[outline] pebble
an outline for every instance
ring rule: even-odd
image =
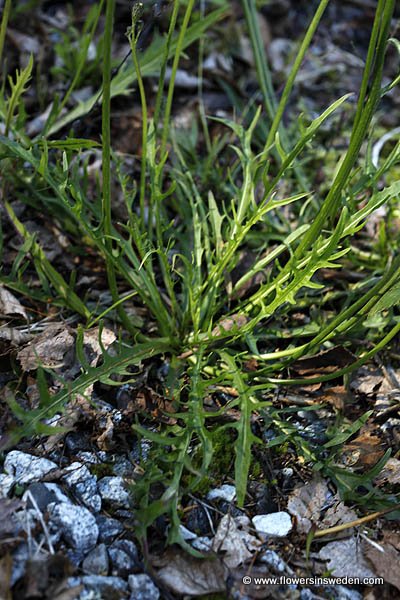
[[[9,582],[10,588],[25,574],[26,568],[26,563],[29,558],[29,549],[27,544],[23,541],[18,547],[12,554],[12,567],[10,580]]]
[[[0,474],[0,498],[7,498],[9,493],[11,490],[14,484],[14,477],[11,475],[6,474],[2,473],[4,474]]]
[[[131,573],[138,570],[141,566],[138,555],[137,549],[135,545],[132,541],[125,539],[115,541],[109,548],[108,552],[112,566],[111,573],[118,576],[126,577]]]
[[[134,473],[134,465],[128,460],[122,457],[118,458],[112,468],[113,474],[117,476],[126,477],[132,477]]]
[[[97,491],[97,480],[96,476],[92,475],[87,467],[79,462],[74,462],[64,470],[69,472],[62,478],[76,497],[87,507],[94,512],[99,512],[101,508],[101,498]]]
[[[27,508],[33,507],[35,502],[40,511],[44,512],[50,503],[58,503],[63,502],[70,503],[68,498],[56,484],[49,484],[38,482],[34,482],[29,485],[23,496],[23,500],[27,500]],[[29,494],[33,497],[34,503],[29,496]]]
[[[274,572],[279,573],[285,573],[287,566],[283,560],[279,556],[275,551],[271,550],[267,550],[258,557],[259,561],[266,564],[273,569]]]
[[[124,528],[122,524],[116,519],[115,519],[101,515],[97,515],[96,519],[99,531],[99,541],[106,543],[111,543],[117,535],[123,532]]]
[[[45,458],[41,458],[19,451],[10,451],[6,457],[4,464],[4,469],[6,473],[14,477],[15,482],[24,485],[35,481],[39,481],[52,470],[58,468],[57,464]]]
[[[129,508],[130,504],[130,496],[129,492],[125,486],[123,478],[118,476],[106,476],[99,480],[98,485],[98,490],[102,499],[103,500],[115,506]]]
[[[198,537],[190,542],[191,546],[196,550],[200,552],[210,552],[212,549],[212,543],[213,543],[211,538],[207,536],[202,536],[204,537]]]
[[[290,515],[287,512],[282,511],[264,515],[258,515],[253,518],[253,524],[258,533],[274,537],[284,537],[291,531],[293,526]]]
[[[158,600],[160,597],[160,592],[151,579],[147,574],[136,574],[134,575],[129,575],[128,580],[128,584],[130,589],[132,593],[130,599],[131,600]]]
[[[98,575],[107,575],[109,568],[109,559],[106,545],[103,543],[95,547],[86,557],[82,564],[82,568],[83,572],[87,574]]]
[[[122,594],[126,594],[128,591],[128,585],[124,580],[119,577],[95,575],[87,575],[80,577],[69,577],[66,584],[71,588],[76,586],[83,585],[86,590],[92,590],[98,593],[102,599],[114,599],[121,598]],[[80,599],[83,594],[81,593]]]
[[[96,544],[99,532],[95,517],[92,514],[87,508],[64,503],[49,505],[49,511],[50,521],[52,524],[61,528],[64,539],[75,549],[80,551],[84,554],[93,548]]]
[[[220,487],[210,490],[207,495],[207,501],[224,500],[227,502],[233,502],[236,498],[236,491],[235,486],[225,484]]]
[[[192,540],[197,539],[197,535],[185,527],[181,524],[179,526],[179,532],[183,539],[184,540]]]

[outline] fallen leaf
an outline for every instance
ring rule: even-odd
[[[180,596],[186,595],[195,597],[210,594],[222,592],[226,592],[226,579],[228,575],[228,568],[218,559],[199,559],[192,556],[179,549],[171,549],[165,553],[160,561],[156,561],[152,566],[157,566],[157,562],[161,567],[157,572],[157,579],[172,591]]]
[[[238,314],[234,314],[231,316],[223,319],[219,321],[212,331],[211,335],[214,337],[220,336],[225,332],[242,328],[248,322],[248,318],[244,315]]]
[[[365,467],[369,468],[375,465],[385,453],[381,439],[376,435],[372,429],[373,425],[369,425],[362,429],[357,437],[350,442],[344,445],[341,452],[341,462],[347,466],[350,466],[356,468]]]
[[[62,323],[50,324],[43,333],[39,334],[26,346],[19,351],[17,357],[24,371],[29,371],[37,369],[40,364],[44,366],[53,368],[62,367],[73,362],[73,356],[75,340],[69,329]]]
[[[245,563],[251,559],[256,551],[260,548],[260,542],[248,532],[246,524],[242,525],[237,519],[228,514],[221,519],[215,536],[213,540],[212,548],[221,558],[226,566],[231,569]]]
[[[335,371],[348,366],[354,362],[357,357],[347,349],[341,346],[337,346],[330,349],[322,351],[316,355],[299,359],[291,367],[295,372],[304,377],[314,377],[320,375],[334,373]]]
[[[320,550],[319,555],[320,559],[327,561],[327,569],[332,572],[332,575],[338,577],[356,577],[363,578],[381,576],[381,573],[372,571],[366,559],[363,554],[361,547],[356,538],[352,537],[351,539],[332,542],[329,543]]]
[[[374,481],[378,486],[387,483],[394,484],[400,484],[400,460],[393,458],[389,458],[382,470],[379,474]]]
[[[400,571],[399,567],[400,561],[400,543],[396,545],[389,543],[394,540],[385,532],[383,542],[378,542],[384,551],[382,552],[377,548],[364,540],[363,541],[362,546],[364,555],[372,565],[377,574],[387,582],[394,586],[400,591]],[[399,538],[396,542],[400,542]]]
[[[25,308],[21,304],[17,298],[2,285],[0,285],[0,315],[9,316],[14,316],[18,315],[23,317],[26,320],[28,320],[27,314]]]
[[[312,526],[316,525],[321,529],[352,521],[357,519],[356,513],[344,505],[337,495],[332,494],[328,488],[327,483],[321,479],[316,479],[311,482],[297,488],[292,493],[289,498],[287,505],[287,509],[290,514],[296,517],[297,531],[304,534],[308,533]]]
[[[0,598],[3,600],[12,600],[11,585],[12,563],[12,557],[9,553],[5,553],[0,560]]]

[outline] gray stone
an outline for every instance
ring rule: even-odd
[[[105,544],[99,544],[88,554],[82,564],[82,568],[83,572],[87,574],[100,575],[107,575],[109,568],[109,559],[107,549]]]
[[[273,537],[286,537],[293,527],[290,515],[287,512],[282,511],[264,515],[258,515],[253,518],[253,523],[258,533]]]
[[[23,499],[27,501],[28,508],[34,506],[35,502],[40,511],[44,512],[50,503],[56,503],[65,502],[71,504],[71,503],[67,496],[64,494],[59,486],[55,484],[50,484],[38,482],[34,482],[27,488],[24,494]],[[30,496],[30,494],[33,498],[33,502]]]
[[[83,507],[71,505],[64,503],[59,504],[53,504],[49,505],[49,514],[51,524],[61,528],[64,539],[75,549],[85,553],[92,549],[96,544],[98,537],[98,528],[95,517],[91,514],[89,510]]]
[[[109,543],[113,541],[116,536],[123,532],[124,528],[122,524],[116,519],[115,519],[101,515],[97,515],[96,519],[99,531],[99,542]]]
[[[108,551],[112,567],[111,571],[113,575],[117,575],[122,577],[126,577],[133,572],[137,571],[141,566],[138,555],[137,549],[134,543],[129,540],[124,539],[115,541],[109,548]]]
[[[259,561],[266,564],[271,567],[274,572],[279,573],[284,573],[286,569],[286,564],[279,556],[275,551],[271,550],[267,550],[261,554],[258,558]]]
[[[220,500],[224,500],[227,502],[233,502],[236,498],[236,491],[235,486],[226,484],[225,484],[220,487],[210,490],[207,495],[207,500],[211,501]]]
[[[107,502],[117,507],[130,508],[130,496],[129,492],[125,486],[123,478],[118,476],[107,476],[98,481],[98,490],[103,501]]]
[[[134,473],[134,465],[128,460],[120,456],[115,462],[112,468],[113,474],[117,476],[126,477],[132,477]]]
[[[11,475],[6,474],[2,473],[4,474],[0,474],[0,498],[7,498],[9,493],[11,490],[14,484],[14,477]]]
[[[10,582],[11,588],[25,573],[26,567],[26,563],[29,557],[29,549],[27,544],[23,541],[12,554],[12,568]]]
[[[109,458],[106,452],[102,451],[94,452],[82,451],[76,454],[77,458],[84,463],[95,465],[103,463],[108,462]]]
[[[133,575],[129,575],[128,580],[129,587],[132,593],[130,599],[131,600],[158,600],[160,597],[160,592],[151,579],[147,574],[137,574]]]
[[[73,504],[69,497],[64,493],[62,489],[58,484],[52,483],[45,483],[44,486],[54,494],[54,502],[56,503],[60,503]]]
[[[197,539],[197,535],[185,527],[181,524],[179,526],[179,532],[183,539],[184,540],[188,541],[189,540],[193,540]]]
[[[96,476],[92,475],[87,467],[78,462],[73,462],[66,470],[69,472],[62,478],[77,498],[90,509],[94,512],[99,512],[101,508],[101,498],[97,491],[97,480]]]
[[[78,598],[88,598],[88,591],[92,591],[97,592],[102,600],[118,600],[122,598],[125,598],[128,591],[128,584],[121,578],[112,576],[90,575],[86,575],[81,577],[70,577],[67,582],[67,586],[71,588],[76,586],[83,585],[85,589]]]
[[[203,537],[198,537],[190,542],[191,546],[196,550],[200,552],[210,552],[212,549],[212,539],[206,536],[201,536]]]
[[[45,458],[39,458],[16,450],[8,453],[4,463],[4,469],[6,473],[14,477],[15,482],[24,485],[35,481],[39,481],[47,474],[54,469],[58,469],[57,464]]]

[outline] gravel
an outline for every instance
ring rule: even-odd
[[[123,478],[119,476],[107,476],[99,480],[98,485],[98,490],[102,500],[116,507],[130,508],[130,494],[125,485]]]
[[[128,584],[130,589],[132,593],[130,599],[131,600],[158,600],[160,597],[160,592],[151,579],[147,574],[138,574],[136,575],[129,575],[128,580]]]
[[[13,477],[15,482],[24,485],[35,481],[39,481],[51,471],[58,468],[56,463],[45,458],[39,458],[23,452],[14,450],[7,454],[4,464],[4,471]]]
[[[274,537],[285,537],[291,531],[293,526],[290,515],[287,512],[282,511],[264,515],[258,515],[253,518],[253,525],[259,534]]]
[[[83,507],[63,503],[59,504],[53,504],[49,505],[50,524],[60,528],[63,536],[67,543],[71,545],[73,549],[78,550],[84,554],[91,550],[96,544],[98,537],[98,527],[95,518],[89,510]]]
[[[64,476],[63,479],[77,499],[79,499],[83,504],[94,512],[99,512],[101,508],[101,498],[97,491],[97,480],[96,476],[92,475],[87,467],[79,462],[75,462],[65,469],[69,472]]]
[[[82,564],[82,569],[85,574],[100,575],[107,575],[109,570],[109,558],[106,545],[104,544],[99,544],[88,554]]]

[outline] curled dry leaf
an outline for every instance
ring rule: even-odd
[[[329,543],[320,550],[319,554],[319,558],[327,561],[327,569],[332,572],[332,575],[336,577],[356,577],[363,578],[381,576],[381,573],[372,570],[363,554],[361,547],[356,538],[353,537],[346,540],[337,541]]]
[[[400,535],[389,532],[384,532],[384,538],[382,542],[379,542],[383,552],[373,545],[364,540],[362,544],[363,552],[368,561],[372,564],[373,568],[379,576],[384,578],[384,580],[400,590],[400,572],[399,568],[400,560]]]
[[[221,558],[226,566],[232,569],[249,561],[260,547],[261,543],[253,536],[248,531],[248,527],[249,523],[244,522],[227,514],[222,518],[213,541],[212,548]]]
[[[215,337],[219,336],[226,332],[233,330],[242,328],[248,322],[248,318],[244,315],[238,314],[234,314],[229,317],[225,318],[218,322],[212,331],[212,336]]]
[[[14,316],[18,315],[21,316],[26,320],[28,320],[27,314],[25,309],[14,295],[4,287],[5,286],[0,285],[0,316]]]
[[[358,468],[362,467],[369,468],[373,467],[382,457],[385,451],[383,447],[381,439],[374,433],[373,425],[369,425],[362,429],[357,437],[350,442],[344,445],[341,454],[341,462],[347,466]]]
[[[393,485],[400,484],[400,460],[393,458],[389,458],[382,470],[376,478],[375,482],[378,486],[383,484],[388,483]]]
[[[157,573],[158,580],[170,590],[180,596],[191,596],[196,597],[226,591],[226,579],[228,575],[228,568],[218,559],[199,559],[193,557],[181,550],[175,548],[167,550],[158,564],[161,567]]]
[[[73,354],[75,340],[69,329],[62,323],[56,323],[48,326],[44,332],[38,335],[26,346],[19,351],[17,356],[23,370],[28,371],[37,369],[39,365],[53,368],[62,367],[73,361]]]
[[[80,368],[75,359],[75,348],[76,332],[62,323],[53,323],[48,326],[45,331],[36,336],[30,343],[19,351],[17,356],[24,371],[29,371],[37,369],[41,365],[52,368],[63,368],[64,372],[64,376],[70,375],[72,378],[75,373],[79,373]],[[102,352],[99,337],[99,327],[84,332],[84,340],[83,345],[86,358],[91,366],[95,366]],[[106,350],[115,340],[116,336],[111,330],[104,328],[102,331],[102,344]],[[67,368],[68,373],[65,372]]]
[[[336,346],[330,349],[322,351],[316,355],[299,359],[291,367],[294,371],[303,377],[315,377],[319,375],[334,373],[335,371],[348,366],[354,362],[357,358],[355,355],[345,348],[341,346]]]
[[[333,495],[329,490],[325,481],[318,479],[313,480],[313,481],[295,489],[290,496],[287,505],[287,509],[290,514],[296,517],[297,531],[306,535],[313,525],[317,525],[321,529],[356,520],[358,515],[342,503],[337,495]]]

